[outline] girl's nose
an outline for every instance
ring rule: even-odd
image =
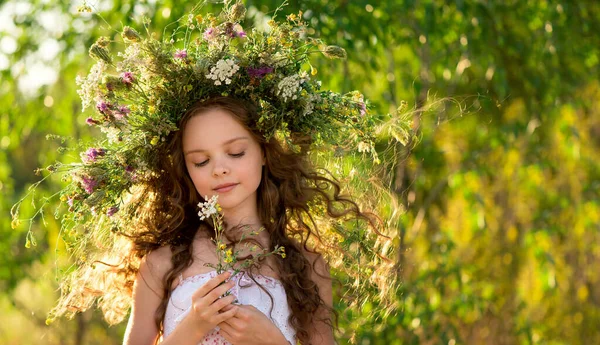
[[[224,166],[225,165],[219,164],[217,166],[216,164],[213,170],[213,176],[215,176],[215,177],[227,175],[229,173],[229,169]]]

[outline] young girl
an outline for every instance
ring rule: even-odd
[[[235,99],[222,97],[195,104],[180,121],[180,129],[169,144],[173,155],[172,174],[175,194],[167,196],[179,200],[181,213],[202,201],[201,195],[210,197],[216,194],[229,230],[240,232],[264,229],[255,238],[259,245],[270,250],[277,244],[286,248],[286,257],[271,256],[257,268],[254,281],[245,277],[228,281],[230,273],[218,275],[205,264],[216,264],[214,230],[210,225],[200,222],[196,213],[172,215],[183,223],[176,231],[156,234],[159,241],[171,242],[172,237],[183,235],[190,240],[177,247],[163,246],[149,253],[142,262],[134,288],[134,302],[125,340],[125,344],[153,344],[164,327],[164,344],[225,344],[225,340],[233,344],[296,344],[296,338],[307,344],[333,344],[331,315],[332,299],[331,281],[324,259],[292,238],[289,230],[301,231],[302,228],[290,229],[290,221],[297,214],[305,213],[312,198],[327,195],[312,185],[316,182],[335,184],[311,171],[304,155],[284,151],[275,138],[266,141],[262,135],[252,131],[254,114],[252,108]],[[220,298],[229,289],[233,294]],[[231,238],[240,238],[234,232]],[[180,317],[190,307],[189,313]]]
[[[71,315],[98,303],[109,323],[119,323],[132,307],[124,343],[133,345],[168,344],[333,344],[334,319],[330,265],[339,269],[351,290],[347,297],[355,304],[378,295],[378,291],[358,294],[377,284],[380,289],[391,275],[377,271],[389,267],[380,249],[389,250],[391,241],[379,235],[373,216],[361,212],[355,201],[341,194],[342,187],[327,171],[313,167],[309,159],[314,152],[334,152],[339,155],[357,150],[377,158],[374,146],[375,117],[369,113],[362,95],[356,91],[343,95],[322,89],[307,56],[319,51],[329,58],[345,58],[345,50],[309,37],[301,15],[289,15],[284,23],[268,20],[269,31],[245,31],[240,23],[246,15],[242,2],[227,1],[220,15],[193,13],[181,19],[177,31],[161,40],[154,35],[144,38],[130,26],[123,29],[124,52],[110,54],[111,39],[101,38],[90,48],[90,54],[98,60],[86,78],[77,78],[84,108],[96,102],[96,113],[85,121],[107,135],[81,154],[82,163],[51,165],[51,173],[69,171],[68,186],[60,193],[69,210],[63,217],[63,236],[77,263],[63,281],[62,296],[52,316]],[[224,219],[224,242],[216,245],[215,223],[198,215],[198,205],[216,196]],[[235,254],[233,270],[217,275],[214,269],[220,250]],[[18,222],[18,204],[12,214]],[[326,263],[322,253],[335,260]],[[361,158],[352,154],[355,164]],[[265,255],[276,251],[281,255]]]

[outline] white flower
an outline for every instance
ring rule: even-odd
[[[303,110],[303,115],[308,115],[312,113],[313,112],[315,103],[317,103],[321,101],[321,96],[318,94],[309,94],[307,100],[306,99],[306,104]]]
[[[217,205],[217,201],[218,197],[219,196],[215,195],[210,198],[209,200],[207,195],[205,198],[206,202],[202,203],[202,202],[198,204],[200,210],[198,213],[198,217],[199,215],[201,221],[210,217],[218,212]]]
[[[88,75],[84,78],[80,76],[76,76],[76,84],[81,87],[77,91],[82,100],[82,112],[91,105],[96,103],[97,99],[100,94],[99,85],[101,83],[102,77],[106,69],[106,64],[103,60],[99,60],[96,64],[92,66]]]
[[[117,71],[121,72],[125,71],[129,71],[144,64],[143,59],[141,55],[142,52],[140,43],[134,43],[127,46],[124,53],[118,51],[117,55],[122,58],[122,61],[118,62],[116,66]]]
[[[226,60],[222,59],[216,63],[216,66],[212,67],[210,73],[206,75],[206,77],[215,81],[215,85],[222,85],[222,82],[225,82],[225,84],[231,84],[231,77],[241,68],[231,59]]]
[[[284,78],[279,82],[277,86],[276,95],[282,98],[284,102],[297,99],[297,95],[301,89],[300,84],[305,81],[306,77],[307,77],[306,73],[302,73],[289,76]]]

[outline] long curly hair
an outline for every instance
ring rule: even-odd
[[[342,194],[340,184],[325,170],[318,170],[311,165],[307,149],[310,144],[305,138],[295,138],[295,150],[284,146],[274,137],[268,140],[260,133],[256,123],[258,116],[255,107],[249,102],[227,97],[216,97],[194,104],[184,115],[178,125],[179,130],[172,133],[167,143],[159,149],[159,159],[163,173],[157,174],[136,192],[124,213],[131,224],[116,233],[127,240],[127,252],[120,255],[120,260],[96,260],[108,267],[113,280],[105,282],[106,290],[114,290],[111,295],[100,289],[95,293],[84,287],[71,292],[56,309],[61,313],[61,309],[78,308],[83,311],[91,305],[93,298],[100,296],[99,304],[110,323],[120,322],[128,309],[127,298],[131,298],[133,282],[139,270],[140,259],[160,247],[169,246],[172,254],[171,260],[172,266],[162,279],[162,301],[156,311],[155,320],[158,329],[162,334],[164,317],[173,284],[180,274],[193,263],[193,240],[200,230],[210,237],[214,235],[213,227],[197,217],[197,204],[204,201],[195,188],[186,168],[182,146],[183,131],[189,119],[211,109],[220,109],[227,112],[246,129],[261,147],[265,156],[262,178],[257,191],[257,199],[259,218],[270,239],[268,251],[272,251],[277,245],[285,247],[287,257],[283,259],[276,256],[275,268],[285,289],[289,306],[291,310],[290,323],[294,327],[298,340],[303,344],[310,344],[309,328],[317,322],[323,322],[333,329],[338,315],[320,298],[318,286],[312,278],[313,274],[322,275],[314,268],[314,261],[307,258],[306,253],[321,256],[316,247],[332,250],[341,250],[335,244],[325,243],[313,213],[318,209],[326,218],[344,220],[362,220],[377,233],[378,218],[374,214],[361,211],[356,202]],[[114,245],[111,252],[123,251]],[[115,307],[115,301],[119,301],[120,307]]]

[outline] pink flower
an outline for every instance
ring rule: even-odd
[[[94,162],[96,161],[98,157],[103,157],[106,153],[105,149],[100,148],[89,148],[82,157],[83,161],[86,162]]]
[[[248,75],[255,78],[262,78],[266,75],[273,72],[274,68],[266,66],[265,67],[255,68],[250,68],[252,67],[247,68]]]
[[[121,120],[127,116],[128,116],[131,111],[128,107],[124,106],[120,106],[119,105],[118,110],[114,115],[116,119]]]
[[[207,28],[209,29],[206,29],[203,35],[203,37],[206,41],[210,41],[217,37],[217,33],[216,29],[212,28]]]
[[[89,117],[86,119],[86,123],[90,126],[98,124],[99,122],[95,120],[91,117]]]
[[[247,36],[245,32],[244,31],[240,31],[236,33],[237,37],[242,38],[246,38]]]
[[[187,58],[187,52],[184,48],[183,50],[177,50],[174,55],[175,58],[183,60]]]
[[[124,72],[121,74],[122,82],[129,85],[134,82],[134,77],[132,72]]]
[[[119,208],[114,206],[112,207],[111,207],[107,210],[106,215],[107,213],[107,216],[111,217],[120,210],[119,209]]]
[[[99,101],[96,106],[97,108],[101,113],[106,114],[109,112],[110,108],[110,104],[104,101]]]
[[[87,193],[89,194],[93,193],[95,187],[97,186],[98,182],[92,178],[88,177],[83,177],[81,182],[82,186]]]

